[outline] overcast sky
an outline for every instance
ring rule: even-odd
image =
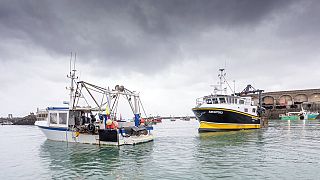
[[[106,87],[121,84],[129,89],[139,91],[145,108],[148,114],[157,115],[192,115],[191,109],[195,104],[195,99],[212,92],[210,85],[218,83],[218,69],[226,66],[229,83],[235,81],[237,90],[241,91],[247,84],[251,84],[256,88],[268,91],[319,88],[320,42],[320,1],[305,0],[301,1],[277,0],[258,1],[254,0],[183,0],[179,1],[169,0],[146,1],[130,0],[124,1],[120,0],[108,1],[103,0],[83,1],[79,0],[59,1],[46,0],[30,1],[0,0],[0,116],[6,117],[9,112],[16,116],[22,116],[35,111],[37,107],[62,106],[62,101],[68,100],[68,91],[64,88],[69,85],[68,78],[70,52],[77,52],[77,68],[80,79]]]

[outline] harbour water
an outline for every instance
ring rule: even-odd
[[[273,120],[269,122],[269,128],[265,129],[230,132],[206,133],[199,134],[197,130],[198,122],[194,120],[188,121],[174,121],[167,120],[154,126],[155,141],[134,146],[110,147],[102,147],[91,145],[48,141],[36,126],[0,126],[0,179],[217,179],[319,179],[320,157],[320,121],[287,121]]]

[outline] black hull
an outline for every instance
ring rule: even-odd
[[[216,131],[227,131],[232,130],[251,129],[255,129],[260,128],[260,119],[258,116],[254,116],[246,113],[230,109],[220,108],[194,108],[193,111],[197,119],[199,120],[200,124],[199,132]]]

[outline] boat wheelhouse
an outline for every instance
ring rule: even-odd
[[[196,99],[196,107],[192,109],[197,119],[200,123],[199,132],[214,131],[226,131],[230,130],[253,129],[257,129],[261,127],[258,106],[254,105],[251,97],[244,97],[235,95],[235,93],[232,95],[221,94],[217,94],[217,91],[221,91],[226,90],[222,86],[225,81],[225,77],[224,69],[220,69],[220,89],[216,88],[215,90],[215,94],[213,94]]]
[[[45,121],[46,120],[48,116],[48,112],[47,109],[37,109],[36,116],[37,121]]]

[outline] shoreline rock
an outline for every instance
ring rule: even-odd
[[[35,115],[33,114],[29,114],[31,115],[28,115],[24,117],[20,117],[6,118],[0,118],[0,123],[7,122],[12,122],[14,126],[15,125],[34,125],[35,121],[37,120]]]

